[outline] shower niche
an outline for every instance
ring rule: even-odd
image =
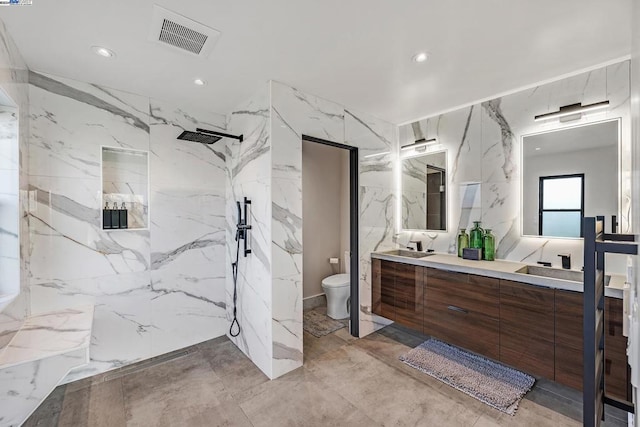
[[[148,151],[125,149],[113,147],[102,147],[101,157],[102,169],[102,228],[107,230],[124,229],[147,229],[149,225],[148,193],[149,189],[149,166]]]

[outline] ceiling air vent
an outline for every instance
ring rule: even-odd
[[[149,39],[175,49],[201,57],[207,57],[211,52],[216,42],[220,35],[220,32],[176,13],[155,5],[154,6],[152,22]]]

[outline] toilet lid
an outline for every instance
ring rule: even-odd
[[[323,279],[322,284],[323,286],[332,287],[342,287],[350,285],[350,274],[336,274]]]

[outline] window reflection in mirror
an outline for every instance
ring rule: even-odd
[[[571,238],[578,238],[582,236],[582,221],[585,216],[597,216],[602,215],[609,218],[613,215],[618,215],[619,185],[618,161],[619,131],[620,121],[616,119],[526,136],[522,140],[523,173],[522,212],[524,235]]]
[[[446,151],[441,151],[402,159],[402,175],[401,179],[402,191],[402,229],[430,230],[443,231],[447,229],[447,182]]]

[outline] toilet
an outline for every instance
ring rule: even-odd
[[[348,251],[345,255],[345,262],[347,273],[343,274],[337,274],[327,277],[322,280],[322,287],[327,299],[327,315],[335,320],[349,318],[350,281],[348,257]]]

